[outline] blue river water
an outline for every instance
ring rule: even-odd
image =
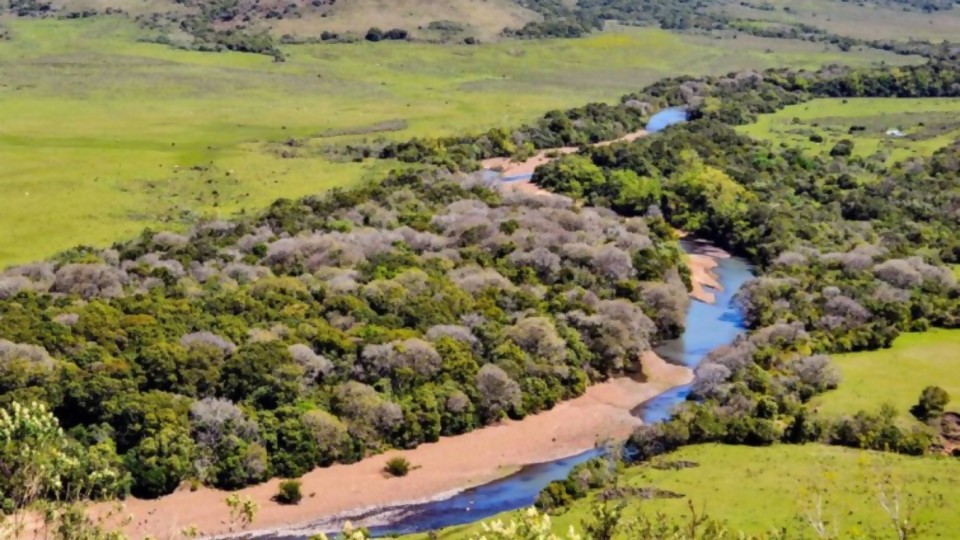
[[[738,334],[743,332],[743,315],[733,303],[733,297],[746,281],[753,277],[751,266],[742,258],[733,257],[719,260],[719,266],[715,269],[724,290],[715,292],[716,302],[712,304],[692,302],[687,313],[685,330],[681,338],[661,344],[656,350],[660,356],[671,362],[695,368],[711,350],[721,345],[732,343]],[[647,423],[662,421],[668,418],[676,406],[686,400],[691,385],[684,385],[667,391],[648,401],[633,411],[634,415],[641,417]],[[691,249],[693,244],[685,243],[685,248]]]
[[[565,478],[574,466],[601,454],[601,450],[594,449],[572,457],[523,467],[517,472],[498,480],[469,489],[445,499],[358,512],[348,516],[321,520],[286,533],[272,533],[259,538],[274,540],[304,540],[316,532],[336,530],[343,519],[362,523],[367,520],[388,524],[369,528],[376,537],[414,533],[475,522],[506,511],[530,506],[544,487],[552,481]],[[691,302],[686,319],[686,330],[681,338],[662,344],[656,351],[669,361],[695,368],[711,349],[731,342],[743,331],[742,316],[732,302],[733,295],[752,275],[752,268],[742,259],[734,257],[720,260],[715,271],[724,290],[716,292],[715,304]],[[688,384],[663,393],[632,411],[646,422],[663,421],[681,403],[685,401],[689,390]],[[703,246],[690,242],[683,242],[685,250],[694,251]]]
[[[656,133],[672,125],[685,122],[687,121],[687,112],[685,108],[681,107],[674,107],[660,110],[651,117],[645,128],[648,133]]]

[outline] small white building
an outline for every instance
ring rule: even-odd
[[[894,128],[890,128],[892,129],[888,129],[885,133],[888,137],[893,137],[900,138],[905,136],[905,135],[901,130]]]

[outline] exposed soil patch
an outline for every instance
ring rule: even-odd
[[[609,488],[603,491],[599,496],[604,500],[618,500],[627,498],[648,500],[653,499],[673,499],[682,498],[686,495],[668,490],[664,490],[653,487],[618,487],[616,488]]]
[[[677,460],[679,461],[660,461],[651,465],[652,468],[660,470],[677,470],[700,467],[699,463],[691,461]]]
[[[952,455],[955,453],[960,453],[960,414],[952,412],[946,412],[941,416],[940,423],[940,433],[942,441],[944,454]]]

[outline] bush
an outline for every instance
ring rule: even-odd
[[[408,38],[408,31],[401,29],[396,28],[388,30],[383,37],[390,40],[404,40]]]
[[[279,490],[277,494],[274,498],[279,504],[297,504],[302,500],[301,483],[299,480],[283,480],[279,485]]]
[[[409,472],[411,468],[410,462],[405,458],[401,456],[397,456],[388,460],[384,467],[384,472],[393,477],[399,477],[406,476]]]
[[[368,30],[365,36],[365,40],[373,42],[378,42],[382,40],[384,36],[383,31],[377,27],[373,27]]]
[[[916,405],[910,410],[917,418],[924,421],[929,419],[938,417],[944,412],[944,408],[950,400],[949,394],[943,389],[937,386],[927,386],[922,392]]]
[[[854,148],[854,142],[848,139],[843,139],[836,144],[830,151],[830,156],[835,157],[846,157],[851,156]]]

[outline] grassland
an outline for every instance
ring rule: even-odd
[[[960,494],[960,462],[952,458],[922,458],[880,454],[820,445],[780,445],[764,448],[716,445],[703,445],[684,448],[663,458],[670,461],[692,461],[700,466],[678,470],[659,470],[648,466],[628,469],[624,484],[636,487],[653,487],[685,495],[677,499],[634,500],[628,512],[642,511],[649,516],[661,511],[669,518],[680,520],[687,515],[689,501],[715,519],[724,521],[731,530],[757,534],[784,527],[790,531],[789,538],[815,538],[802,518],[820,493],[824,503],[823,516],[839,534],[836,538],[888,538],[889,521],[878,503],[877,487],[884,475],[890,474],[890,485],[902,489],[904,506],[918,509],[913,521],[922,525],[922,533],[916,538],[952,538],[960,524],[956,503]],[[554,518],[554,530],[565,532],[570,525],[578,526],[589,513],[589,503],[581,500],[569,511]],[[436,537],[443,540],[460,540],[479,530],[478,524],[441,530]]]
[[[890,349],[834,356],[834,362],[841,372],[842,378],[839,388],[817,397],[812,406],[821,414],[830,417],[852,414],[863,409],[875,412],[883,402],[892,404],[901,415],[904,421],[912,421],[909,410],[916,402],[923,388],[930,385],[942,386],[953,398],[947,409],[956,411],[960,405],[960,330],[932,330],[924,333],[903,335],[896,340]]]
[[[437,46],[419,43],[361,43],[346,45],[301,45],[284,48],[289,61],[277,64],[264,55],[190,52],[141,41],[141,31],[127,19],[99,17],[80,20],[4,21],[14,39],[0,43],[0,177],[0,266],[41,258],[80,243],[105,244],[131,235],[146,226],[181,228],[200,215],[224,216],[260,208],[279,197],[295,197],[357,182],[390,164],[332,163],[319,158],[283,159],[264,142],[311,136],[330,143],[363,137],[355,134],[388,126],[395,131],[379,134],[397,138],[449,134],[515,124],[535,118],[547,110],[609,99],[668,75],[708,73],[786,65],[811,67],[830,62],[857,64],[917,61],[876,52],[857,54],[771,39],[745,51],[649,28],[615,31],[584,39],[511,42],[474,46]]]
[[[927,13],[916,10],[906,11],[868,2],[849,2],[833,0],[769,0],[742,2],[732,0],[720,4],[716,9],[735,18],[789,24],[805,24],[817,27],[834,34],[868,40],[890,40],[905,41],[912,38],[937,42],[944,40],[955,40],[960,30],[960,9]],[[772,9],[758,9],[761,5]]]
[[[855,142],[854,153],[865,158],[881,152],[889,162],[913,156],[930,154],[960,137],[960,99],[941,98],[921,99],[861,98],[848,100],[836,99],[819,99],[786,108],[774,114],[761,116],[757,123],[740,128],[745,134],[779,143],[783,142],[825,152],[841,139],[850,139]],[[900,129],[906,136],[901,138],[886,136],[887,129]],[[813,135],[822,136],[823,142],[817,143],[810,140]],[[850,131],[853,126],[862,127],[862,131]]]

